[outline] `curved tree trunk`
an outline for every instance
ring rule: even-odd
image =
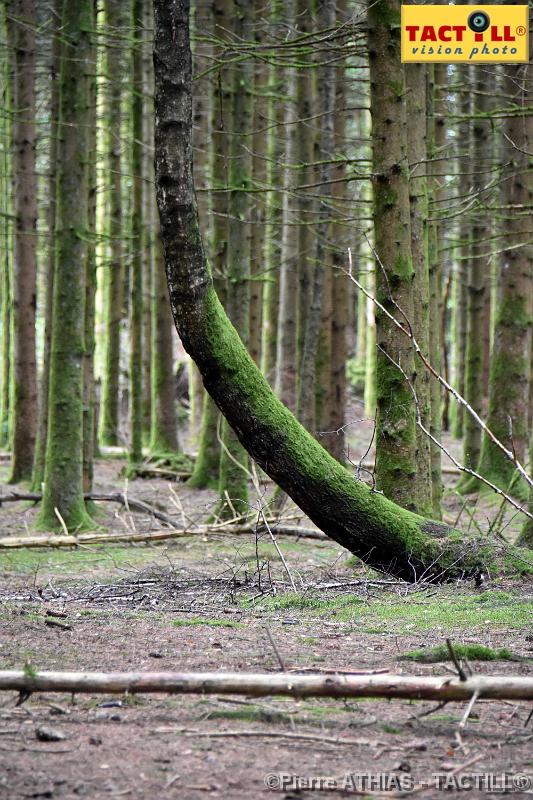
[[[324,532],[375,568],[409,579],[424,577],[442,579],[475,572],[482,567],[483,557],[476,547],[465,543],[462,536],[444,524],[428,520],[401,508],[358,481],[315,440],[276,397],[249,355],[219,302],[204,255],[199,229],[192,171],[191,125],[192,119],[191,86],[191,57],[188,36],[188,0],[155,0],[155,41],[154,45],[156,133],[155,155],[157,196],[172,308],[177,327],[184,345],[201,371],[205,386],[251,456]]]

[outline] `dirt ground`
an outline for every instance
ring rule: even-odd
[[[456,644],[480,644],[511,652],[503,659],[469,664],[476,673],[531,675],[533,660],[533,578],[514,574],[491,575],[485,585],[410,586],[370,571],[334,542],[278,537],[288,572],[269,536],[217,536],[197,536],[159,544],[90,546],[69,550],[0,551],[0,669],[78,670],[277,671],[385,670],[406,674],[441,675],[451,671],[451,664],[402,661],[405,653],[441,645],[448,636]],[[511,793],[521,796],[533,793],[533,704],[478,700],[464,728],[459,727],[466,705],[394,700],[340,700],[198,696],[34,695],[18,707],[16,693],[2,693],[0,700],[0,798],[24,798],[303,798],[396,795],[413,788],[424,799],[467,790],[469,799]],[[129,482],[128,492],[162,508],[190,526],[205,521],[216,499],[212,492],[193,492],[182,484],[138,479]],[[500,507],[490,499],[465,505],[453,492],[454,475],[447,475],[446,519],[488,530]],[[162,526],[148,517],[102,503],[99,521],[108,530],[157,530]],[[31,531],[36,509],[21,502],[0,508],[0,535],[19,535]],[[124,489],[121,459],[98,461],[95,491]],[[352,460],[362,457],[371,427],[362,421],[352,434]],[[508,512],[499,526],[511,540],[519,528],[520,519]],[[292,524],[310,525],[289,506],[284,512]],[[8,461],[0,462],[0,481],[7,477]],[[323,788],[305,788],[320,776]],[[0,482],[2,494],[13,489]]]

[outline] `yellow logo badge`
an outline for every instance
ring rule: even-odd
[[[529,59],[528,5],[401,5],[401,62],[489,63],[527,63]]]

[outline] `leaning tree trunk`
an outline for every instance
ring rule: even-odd
[[[155,156],[157,196],[172,309],[183,344],[195,361],[202,374],[205,386],[247,450],[260,466],[325,533],[375,568],[409,579],[422,576],[442,579],[474,572],[483,567],[483,556],[476,546],[466,543],[461,535],[444,524],[426,519],[399,507],[359,481],[323,449],[276,397],[251,358],[220,304],[204,254],[199,229],[192,171],[192,145],[191,59],[188,28],[189,0],[155,0],[155,39],[154,43],[156,134]]]

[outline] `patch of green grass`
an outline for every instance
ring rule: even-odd
[[[382,730],[387,733],[394,734],[398,734],[402,733],[400,729],[396,727],[386,723],[385,722],[382,726]]]
[[[192,618],[188,618],[173,620],[172,619],[171,624],[176,627],[201,626],[236,628],[241,628],[245,627],[244,623],[224,619],[200,617],[194,617]]]
[[[61,573],[74,577],[85,576],[88,569],[100,569],[104,567],[113,567],[116,563],[140,564],[154,560],[154,551],[150,548],[123,546],[114,546],[91,545],[90,552],[86,548],[80,549],[58,549],[54,550],[35,548],[26,548],[18,550],[6,551],[2,553],[2,573],[6,575],[13,574],[33,574],[37,571]]]
[[[419,595],[400,598],[396,595],[386,595],[380,600],[368,600],[356,595],[344,595],[326,600],[307,594],[289,592],[273,597],[263,598],[255,605],[267,611],[293,610],[307,612],[313,617],[319,612],[323,617],[333,616],[340,622],[363,622],[365,632],[377,634],[392,630],[397,633],[413,630],[450,629],[470,629],[489,626],[515,629],[529,626],[533,613],[533,599],[523,598],[504,592],[494,591],[478,594],[450,594],[448,589],[436,590],[434,597],[429,598]]]
[[[474,661],[515,660],[518,658],[505,648],[497,650],[478,644],[454,644],[453,649],[458,658],[466,659]],[[412,651],[399,656],[397,660],[410,660],[423,663],[435,663],[450,660],[450,655],[447,647],[443,645],[437,647]]]

